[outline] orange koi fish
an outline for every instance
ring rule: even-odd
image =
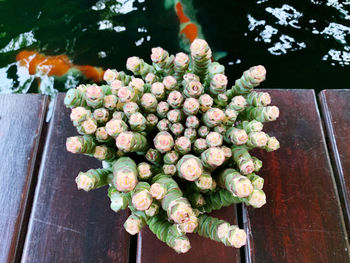
[[[181,40],[180,45],[183,48],[187,50],[189,49],[189,45],[197,38],[203,38],[201,27],[195,20],[195,11],[192,4],[189,0],[184,1],[174,0],[165,0],[165,9],[169,9],[173,7],[178,18],[180,23],[179,36]]]
[[[180,39],[180,47],[185,50],[189,51],[190,44],[197,38],[205,39],[200,24],[196,20],[195,14],[196,12],[194,8],[191,0],[165,0],[165,9],[175,8],[174,9],[180,23],[179,35]],[[214,52],[213,55],[214,59],[217,60],[223,57],[228,53],[225,52]]]
[[[79,74],[85,77],[85,78],[93,80],[95,82],[99,82],[103,80],[104,69],[87,65],[74,65],[66,55],[46,56],[42,54],[35,51],[24,50],[17,54],[16,59],[20,65],[28,68],[29,74],[34,75],[38,73],[49,76],[53,76],[59,78],[65,77],[70,73]]]

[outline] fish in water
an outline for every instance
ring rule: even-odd
[[[23,50],[17,54],[16,59],[18,61],[20,66],[25,66],[28,70],[30,75],[35,75],[37,74],[47,76],[52,76],[58,79],[65,79],[69,75],[73,75],[82,76],[95,82],[101,82],[103,79],[104,70],[101,68],[88,65],[74,65],[66,55],[46,56],[45,55],[35,51]]]
[[[191,0],[165,0],[165,9],[169,9],[174,8],[176,14],[180,23],[179,35],[180,39],[180,47],[187,51],[189,51],[190,44],[197,38],[205,39],[200,24],[196,21],[195,10],[193,4]],[[225,57],[228,53],[220,51],[222,52],[213,52],[213,56],[215,60],[219,60],[221,58]]]

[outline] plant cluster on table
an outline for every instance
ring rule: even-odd
[[[186,253],[190,248],[190,243],[186,233],[195,233],[230,246],[238,248],[246,244],[246,233],[236,225],[231,225],[227,222],[207,215],[210,212],[235,203],[243,203],[258,209],[266,203],[266,197],[263,189],[264,179],[256,174],[262,167],[262,162],[249,153],[252,148],[261,148],[269,152],[279,149],[279,140],[263,132],[263,123],[276,120],[280,114],[277,106],[270,106],[271,100],[269,93],[254,91],[255,87],[265,80],[266,70],[262,65],[252,67],[244,72],[231,88],[227,88],[228,82],[224,66],[212,61],[212,52],[207,42],[197,38],[191,45],[191,56],[181,52],[173,56],[160,47],[153,48],[151,56],[152,65],[137,57],[128,58],[126,66],[134,75],[129,75],[122,71],[107,70],[104,75],[105,85],[81,85],[67,92],[64,103],[68,107],[72,109],[70,117],[80,136],[69,137],[66,142],[67,151],[92,156],[104,162],[104,168],[80,172],[76,179],[77,187],[86,191],[109,185],[108,194],[111,201],[111,209],[116,212],[129,208],[131,213],[124,225],[126,231],[133,235],[137,233],[146,225],[162,241],[179,253]]]

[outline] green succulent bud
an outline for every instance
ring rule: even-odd
[[[156,100],[161,100],[165,98],[165,88],[163,84],[164,83],[158,82],[156,82],[152,84],[151,89],[151,93],[158,99]]]
[[[191,150],[191,141],[188,137],[182,136],[176,139],[174,148],[179,154],[183,155],[189,153]]]
[[[145,162],[142,162],[137,165],[138,177],[139,180],[149,180],[153,175],[152,170],[152,166],[149,164]]]
[[[205,151],[208,147],[206,140],[203,138],[199,138],[195,140],[193,145],[193,149],[195,153],[200,154]]]
[[[116,152],[114,148],[109,147],[105,145],[98,145],[100,146],[96,146],[94,150],[93,156],[98,159],[102,161],[106,161],[110,162],[116,159]]]
[[[199,76],[201,81],[204,82],[206,78],[208,73],[208,69],[211,62],[212,52],[208,44],[205,40],[199,39],[195,39],[192,43],[190,48],[193,66],[193,73]]]
[[[156,111],[158,116],[162,118],[165,118],[167,115],[168,110],[169,112],[169,104],[167,102],[163,101],[162,101],[158,103]]]
[[[163,119],[161,120],[157,123],[157,127],[159,131],[169,131],[170,127],[170,123],[168,119]]]
[[[118,101],[118,97],[116,95],[112,94],[110,95],[108,95],[104,97],[104,99],[103,106],[107,109],[112,111],[116,109],[117,107]]]
[[[82,91],[78,89],[69,89],[66,94],[64,101],[65,106],[71,108],[82,106],[86,106],[85,96],[85,92]]]
[[[173,151],[168,152],[164,154],[163,159],[164,163],[167,164],[176,164],[176,162],[177,162],[179,158],[179,154],[178,152],[173,150]]]
[[[91,169],[86,172],[80,172],[78,176],[76,177],[75,181],[79,190],[81,189],[87,192],[91,190],[99,188],[104,186],[108,184],[108,177],[111,173],[112,172],[108,169]]]
[[[74,126],[79,126],[81,122],[82,122],[88,119],[92,118],[92,116],[91,112],[88,108],[82,107],[75,107],[77,108],[72,108],[71,115],[70,113],[70,118],[73,123]]]
[[[200,123],[200,122],[197,116],[191,115],[192,116],[188,116],[186,119],[186,120],[185,124],[187,128],[198,128]]]
[[[103,108],[99,108],[94,110],[93,115],[94,119],[98,122],[97,123],[103,124],[106,123],[109,119],[109,111],[107,109]]]
[[[128,102],[123,105],[123,111],[125,115],[126,115],[129,119],[131,115],[138,112],[139,111],[139,107],[137,103],[133,102]]]
[[[144,77],[149,73],[155,73],[155,68],[145,62],[141,59],[137,57],[133,56],[135,57],[130,57],[127,59],[127,63],[126,65],[127,69],[131,71],[136,75],[140,75],[143,77]]]
[[[196,129],[192,128],[187,128],[186,130],[185,128],[184,135],[185,137],[189,138],[191,142],[194,142],[197,138],[197,133]]]
[[[257,158],[253,156],[252,158],[254,165],[254,171],[256,172],[260,171],[260,170],[262,167],[262,161]]]
[[[181,107],[184,100],[183,94],[176,90],[170,92],[167,99],[167,103],[173,108],[176,109]]]
[[[184,125],[183,127],[182,123],[173,123],[170,127],[171,132],[176,136],[176,137],[181,135],[182,134],[184,130]]]
[[[265,107],[248,107],[245,112],[245,117],[249,120],[255,120],[261,122],[267,122],[276,120],[279,116],[279,111],[278,107],[274,106],[267,106]]]
[[[265,80],[266,76],[266,70],[263,66],[259,65],[260,66],[255,66],[244,72],[241,78],[235,81],[235,85],[229,90],[226,93],[229,98],[231,98],[236,95],[242,95],[250,93],[254,87],[258,86],[261,82]]]
[[[198,130],[198,135],[203,138],[207,138],[205,137],[209,134],[210,130],[207,126],[201,126]]]
[[[161,154],[160,152],[155,149],[150,148],[148,151],[147,151],[145,156],[148,161],[155,165],[160,166],[161,164],[162,159]]]
[[[265,147],[265,150],[269,152],[274,151],[280,148],[280,144],[278,140],[274,137],[269,137],[269,138]]]
[[[66,148],[68,152],[74,153],[91,154],[93,153],[96,146],[95,142],[93,138],[89,136],[76,136],[72,137],[68,137],[66,141]]]
[[[270,104],[271,102],[271,98],[268,92],[257,92],[253,91],[247,95],[246,98],[248,104],[256,107],[259,106],[266,106]]]
[[[251,182],[255,189],[262,190],[263,188],[264,183],[264,179],[263,178],[259,176],[254,173],[248,175],[247,176]]]

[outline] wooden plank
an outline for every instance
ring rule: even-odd
[[[184,254],[178,254],[172,249],[162,242],[146,227],[138,236],[137,263],[161,263],[198,262],[207,263],[217,262],[224,263],[228,262],[232,263],[236,262],[240,262],[240,253],[239,249],[224,246],[223,244],[201,237],[196,234],[190,234],[188,235],[191,245],[190,251]],[[235,205],[218,211],[214,211],[211,215],[226,220],[232,224],[237,224],[236,209]]]
[[[70,110],[66,109],[63,103],[64,94],[59,94],[57,98],[54,112],[49,129],[40,170],[33,208],[23,254],[22,261],[27,263],[32,262],[128,262],[129,236],[122,226],[127,216],[126,212],[115,213],[109,208],[110,203],[107,193],[107,187],[87,193],[77,190],[74,180],[80,170],[85,171],[92,168],[99,168],[102,164],[95,159],[81,155],[74,155],[66,151],[65,146],[66,137],[78,134],[69,119]]]
[[[246,251],[246,262],[349,262],[348,246],[345,228],[342,220],[340,206],[328,155],[320,118],[313,90],[269,90],[274,104],[280,107],[281,114],[278,121],[265,125],[267,131],[278,138],[281,143],[281,149],[270,154],[258,150],[256,156],[262,159],[265,165],[259,174],[265,178],[265,185],[264,190],[267,196],[267,204],[260,209],[244,208],[244,222],[250,238]]]
[[[2,238],[0,249],[0,262],[11,262],[15,259],[20,240],[20,232],[23,224],[27,224],[24,221],[27,205],[27,199],[30,191],[33,174],[45,112],[47,102],[47,98],[41,95],[21,94],[2,94],[0,97],[0,171],[1,178],[0,183],[0,234]]]
[[[339,186],[339,191],[341,195],[341,199],[345,216],[345,221],[347,224],[348,233],[350,233],[350,158],[350,106],[350,90],[324,90],[319,95],[320,102],[326,128],[332,159],[335,165],[336,176],[336,180]]]

